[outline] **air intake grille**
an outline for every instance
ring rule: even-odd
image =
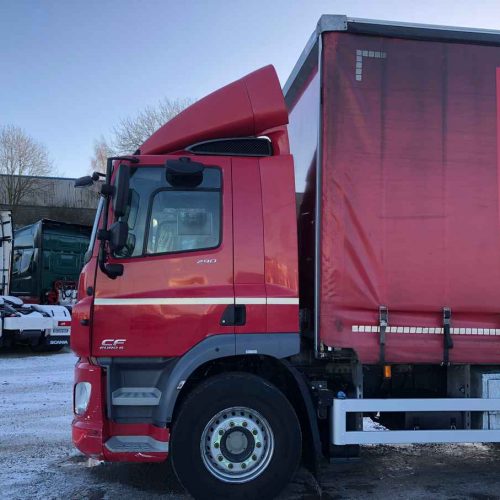
[[[256,138],[250,137],[248,138],[236,138],[220,139],[202,142],[189,146],[186,150],[194,154],[207,155],[247,156],[272,156],[272,146],[270,140],[266,138]]]

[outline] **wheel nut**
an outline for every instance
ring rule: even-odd
[[[223,461],[223,456],[221,455],[219,455],[218,458],[219,461]]]
[[[217,443],[214,443],[214,448],[218,449],[219,447],[219,443],[215,442]]]
[[[257,442],[256,445],[257,448],[261,448],[262,444],[259,442]]]
[[[253,435],[257,435],[258,431],[257,433],[257,430],[254,430],[252,431]]]
[[[230,423],[230,427],[234,427],[235,423],[234,425],[234,422],[231,421]]]
[[[242,424],[243,427],[247,427],[247,425],[248,425],[246,421],[245,420]]]
[[[231,463],[229,463],[228,466],[229,469],[233,469],[233,464]]]
[[[256,455],[252,455],[252,458],[255,462],[257,460],[257,456]]]
[[[219,435],[221,435],[221,437],[224,433],[224,430],[220,429],[222,430],[219,430]]]
[[[246,468],[246,464],[244,463],[242,463],[241,466],[242,469],[245,469]]]

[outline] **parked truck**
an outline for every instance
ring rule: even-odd
[[[25,302],[42,304],[56,304],[71,307],[76,301],[76,291],[79,275],[83,265],[84,256],[90,238],[91,228],[84,225],[44,219],[16,230],[14,236],[11,290],[12,295],[19,297]]]
[[[60,351],[65,345],[69,345],[71,318],[68,308],[57,305],[26,304],[18,297],[11,295],[11,278],[13,246],[13,227],[12,214],[10,210],[1,210],[0,215],[0,257],[1,265],[0,318],[0,348],[9,347],[20,344],[29,346],[35,351]]]
[[[0,295],[8,295],[10,291],[11,270],[12,256],[13,233],[12,214],[11,210],[0,210],[0,263],[1,267],[0,290]]]
[[[322,457],[355,455],[362,444],[405,443],[500,442],[500,229],[499,224],[500,32],[351,19],[344,16],[323,16],[282,91],[273,67],[267,66],[201,99],[155,132],[132,156],[110,158],[86,264],[80,278],[77,303],[73,312],[73,349],[79,357],[75,370],[73,442],[87,456],[110,461],[154,462],[170,459],[180,481],[195,498],[272,498],[290,481],[301,458],[313,469]],[[381,430],[363,430],[362,416],[379,420]]]

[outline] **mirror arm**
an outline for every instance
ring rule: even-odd
[[[99,232],[98,237],[100,241],[100,245],[98,259],[99,268],[104,274],[111,278],[106,267],[107,256],[106,247],[106,242],[109,238],[108,223],[108,215],[110,203],[110,194],[106,193],[104,189],[101,189],[101,193],[105,200],[103,215],[103,219],[102,228]],[[110,186],[112,170],[112,158],[107,158],[106,176],[105,185]]]
[[[99,252],[99,256],[98,260],[99,264],[99,269],[107,276],[112,279],[114,279],[119,276],[123,276],[124,265],[119,263],[111,264],[106,262],[107,258],[105,251],[105,249],[103,253],[102,246],[101,242],[101,247]]]
[[[114,186],[111,185],[112,167],[112,162],[115,160],[127,160],[132,163],[138,163],[139,159],[132,156],[107,157],[105,183],[102,187],[101,192],[105,199],[105,203],[103,213],[103,221],[102,228],[99,232],[100,245],[98,259],[99,268],[105,275],[112,279],[123,274],[123,264],[111,264],[107,263],[108,253],[106,249],[106,243],[109,239],[108,220],[108,216],[111,197],[114,192]]]

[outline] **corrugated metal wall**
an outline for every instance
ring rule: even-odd
[[[12,209],[15,227],[20,227],[37,221],[43,218],[47,218],[67,222],[91,225],[93,221],[99,197],[97,185],[86,188],[74,188],[74,179],[54,177],[30,177],[30,190],[17,206],[13,207],[9,205],[5,189],[7,175],[0,175],[0,209]]]
[[[95,208],[98,200],[98,193],[96,187],[88,188],[74,188],[74,179],[51,177],[31,177],[30,180],[31,185],[29,194],[21,201],[20,205],[61,207],[84,208]],[[7,200],[4,187],[6,176],[0,174],[0,204],[6,204]]]

